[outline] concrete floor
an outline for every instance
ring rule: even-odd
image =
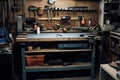
[[[32,74],[28,74],[29,76],[28,80],[99,80],[99,71],[94,74],[96,74],[94,79],[91,79],[91,77],[89,71],[86,73],[83,69],[83,72],[79,72],[78,70],[78,74],[76,70],[74,74],[74,70],[72,73],[72,71],[66,72],[61,72],[51,73],[53,72],[45,73],[41,73],[37,74],[33,73]],[[21,78],[19,79],[15,79],[17,80],[21,80]],[[85,72],[85,73],[84,74],[84,72]],[[67,74],[66,75],[66,73],[67,73]],[[68,75],[68,73],[69,73],[69,74]],[[80,74],[80,75],[79,76],[79,74]],[[81,75],[82,74],[84,75]],[[36,75],[36,76],[35,77],[35,75]],[[74,77],[74,75],[75,75],[75,76]],[[76,77],[76,75],[77,75],[77,76]]]
[[[92,80],[91,79],[91,77],[89,76],[83,76],[85,77],[80,76],[82,77],[77,77],[65,78],[57,78],[45,79],[35,79],[38,80]],[[93,80],[99,80],[99,72],[94,79],[92,79]]]
[[[90,76],[86,76],[76,77],[69,77],[65,78],[67,77],[63,78],[55,78],[43,79],[34,79],[37,80],[99,80],[99,74],[97,74],[94,79],[90,79],[92,78]],[[22,80],[20,79],[14,79],[17,80]]]
[[[91,80],[91,78],[87,76],[85,77],[79,77],[67,78],[59,78],[47,79],[35,79],[38,80]],[[94,79],[92,80],[99,80],[98,76]]]

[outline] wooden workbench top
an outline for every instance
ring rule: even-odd
[[[87,41],[89,37],[90,36],[94,36],[94,35],[86,33],[42,33],[38,34],[19,34],[16,39],[16,42],[44,42],[47,41],[45,42],[52,41]]]

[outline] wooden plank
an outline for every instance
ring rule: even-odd
[[[93,50],[89,49],[73,49],[71,50],[67,49],[69,50],[64,50],[52,49],[43,49],[39,50],[35,50],[29,51],[25,51],[25,53],[33,53],[46,52],[91,52]]]
[[[31,38],[27,39],[29,38],[16,38],[16,42],[43,42],[56,41],[88,41],[88,39],[86,38],[34,38],[36,39]]]
[[[112,32],[110,32],[112,36],[112,34],[115,35],[120,36],[120,32],[111,31]]]
[[[120,37],[115,35],[111,35],[110,37],[115,38],[120,40]]]
[[[47,21],[49,19],[47,18],[38,18],[38,20],[43,21]],[[51,20],[58,20],[58,21],[62,19],[60,18],[54,18]],[[76,20],[77,22],[78,18],[71,18],[71,20]]]
[[[27,66],[26,69],[27,72],[38,72],[51,71],[56,71],[69,70],[74,70],[87,69],[91,69],[91,65],[92,67],[91,63],[74,63],[73,65],[63,66],[62,65],[56,66],[51,66],[44,64],[46,65],[38,66]]]

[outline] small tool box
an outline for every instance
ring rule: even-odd
[[[27,66],[33,66],[42,65],[44,61],[44,56],[46,55],[26,55],[26,58]]]

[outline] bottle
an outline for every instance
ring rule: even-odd
[[[86,17],[82,16],[81,25],[84,26],[85,26],[86,22],[85,18]]]
[[[88,22],[88,26],[90,27],[92,23],[91,17]]]
[[[38,25],[37,30],[37,34],[40,34],[40,27]]]
[[[34,23],[34,28],[33,29],[36,34],[37,31],[37,25],[38,24]]]

